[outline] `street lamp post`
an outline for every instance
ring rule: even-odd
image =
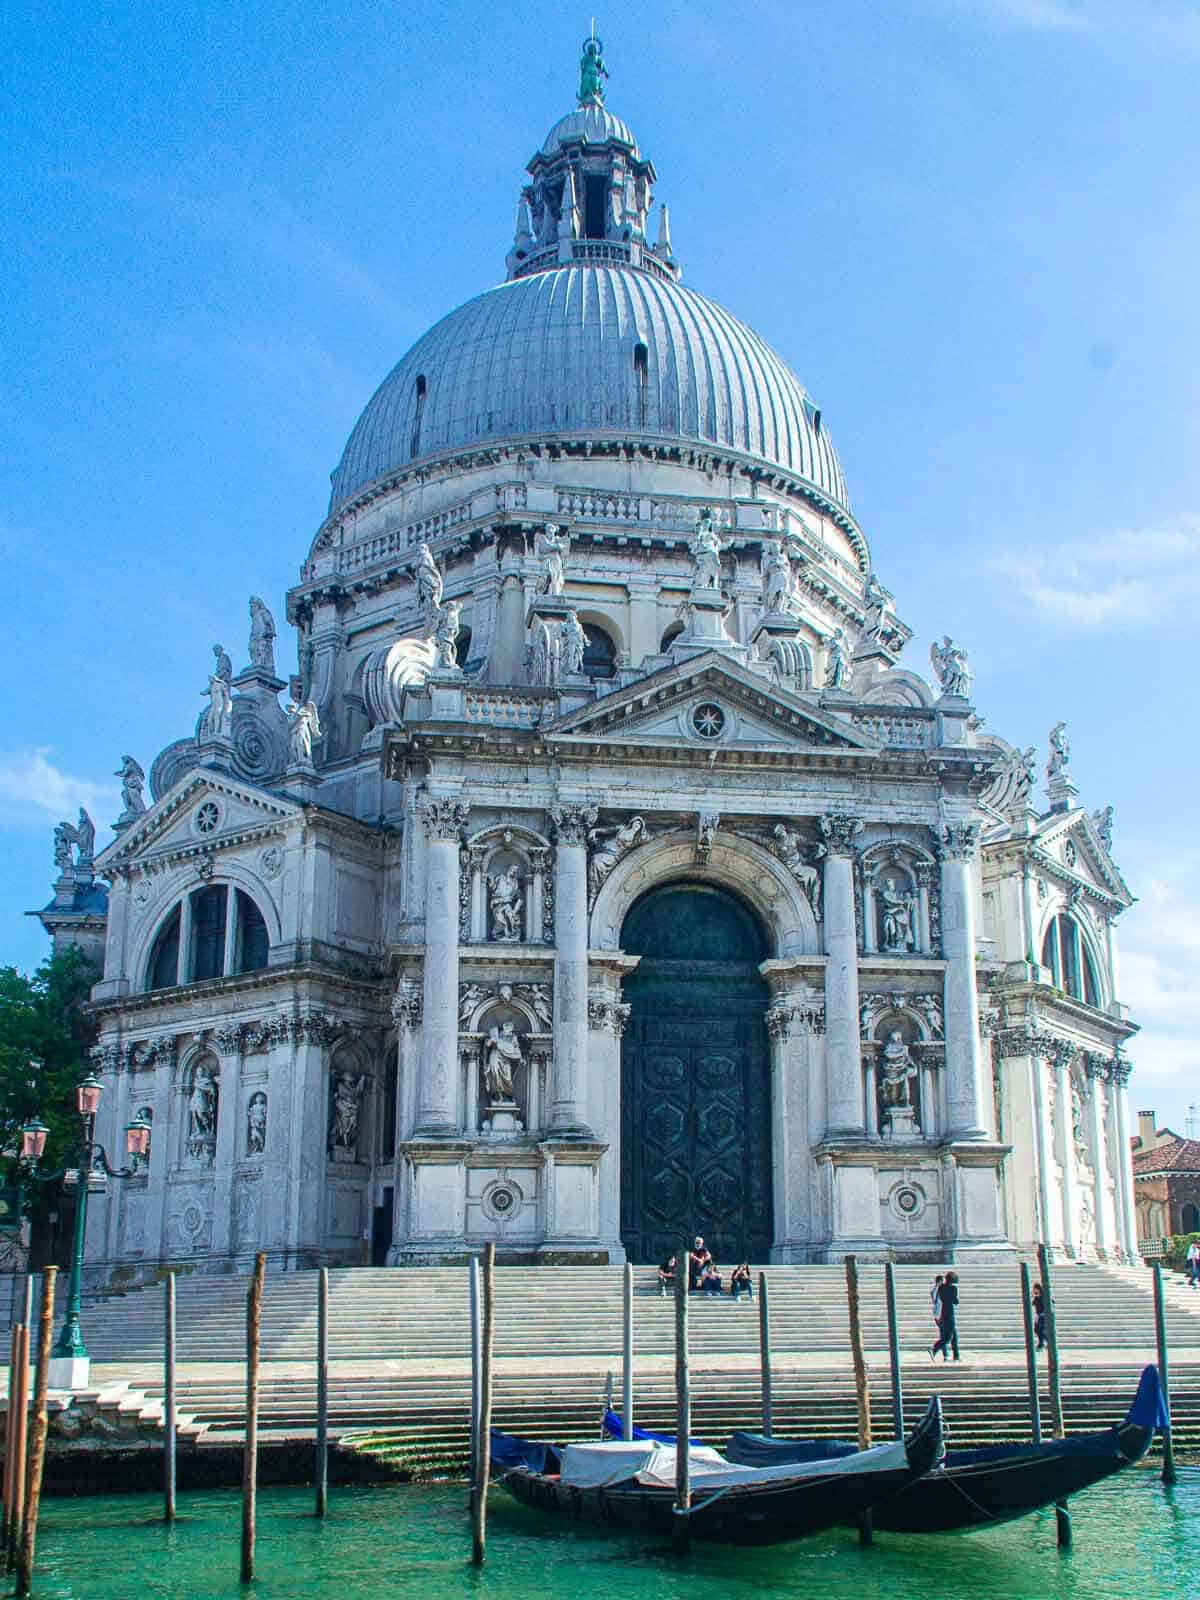
[[[89,1183],[98,1158],[107,1177],[122,1180],[135,1176],[149,1152],[151,1127],[139,1114],[126,1128],[126,1149],[132,1163],[126,1168],[114,1168],[103,1145],[95,1142],[95,1121],[104,1085],[91,1073],[76,1088],[76,1107],[83,1127],[77,1167],[77,1198],[65,1320],[51,1352],[49,1379],[52,1387],[71,1390],[87,1386],[91,1364],[81,1328],[81,1296]],[[36,1182],[58,1182],[71,1170],[70,1165],[48,1174],[38,1173],[37,1164],[44,1152],[48,1129],[36,1116],[22,1129],[22,1155],[30,1164],[29,1176]]]

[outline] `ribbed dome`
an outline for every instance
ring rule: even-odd
[[[773,464],[810,481],[842,506],[849,507],[840,466],[814,406],[793,374],[757,335],[714,302],[678,284],[630,267],[585,265],[538,272],[493,288],[455,310],[424,335],[384,380],[356,424],[332,481],[331,512],[365,488],[416,459],[484,442],[549,434],[643,435],[723,446]]]
[[[589,144],[600,145],[615,141],[628,146],[637,152],[637,142],[628,124],[607,110],[602,104],[588,103],[563,116],[551,129],[542,145],[542,153],[550,158],[562,145],[579,140]]]

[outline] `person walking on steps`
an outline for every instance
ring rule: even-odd
[[[1034,1317],[1034,1331],[1037,1342],[1036,1348],[1039,1352],[1046,1347],[1046,1308],[1044,1291],[1042,1286],[1039,1282],[1034,1284],[1032,1291],[1031,1298]]]
[[[951,1351],[955,1362],[960,1360],[956,1317],[959,1298],[957,1274],[949,1271],[944,1277],[941,1290],[938,1321],[939,1339],[930,1349],[930,1358],[935,1359],[939,1350],[944,1361],[948,1360],[947,1350]]]
[[[1191,1289],[1196,1289],[1200,1281],[1200,1241],[1193,1239],[1188,1248],[1186,1259]]]
[[[935,1324],[940,1322],[941,1292],[944,1279],[942,1274],[937,1274],[930,1290],[931,1309]]]

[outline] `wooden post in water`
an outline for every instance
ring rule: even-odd
[[[892,1405],[894,1434],[897,1441],[905,1437],[903,1407],[903,1392],[894,1270],[894,1265],[890,1261],[885,1264],[885,1287],[888,1330]]]
[[[864,1450],[871,1447],[872,1439],[870,1396],[862,1336],[858,1273],[856,1256],[847,1254],[845,1261],[849,1327],[855,1383],[859,1449]],[[873,1543],[873,1527],[870,1511],[860,1513],[858,1520],[860,1543],[866,1545]]]
[[[35,1556],[37,1523],[39,1514],[48,1424],[48,1382],[51,1353],[57,1268],[48,1265],[43,1272],[42,1299],[39,1323],[37,1366],[31,1431],[25,1515],[18,1556],[16,1594],[23,1597],[30,1593]]]
[[[762,1426],[763,1435],[770,1438],[773,1433],[773,1410],[772,1377],[770,1353],[770,1323],[767,1278],[764,1270],[759,1272],[759,1330]]]
[[[689,1247],[686,1238],[678,1252],[675,1279],[676,1467],[676,1477],[672,1545],[677,1554],[686,1552],[690,1543],[690,1460],[691,1408],[688,1327]]]
[[[1032,1442],[1036,1445],[1042,1443],[1042,1433],[1038,1370],[1031,1297],[1031,1285],[1028,1264],[1022,1260],[1020,1264],[1020,1288],[1021,1292]]]
[[[31,1329],[28,1320],[17,1327],[16,1408],[13,1437],[14,1464],[12,1505],[11,1509],[12,1527],[8,1552],[9,1569],[15,1564],[24,1523],[27,1486],[28,1409],[30,1396],[29,1367]]]
[[[482,1274],[482,1330],[480,1360],[480,1401],[475,1490],[472,1507],[473,1537],[472,1563],[478,1567],[485,1561],[488,1480],[490,1473],[490,1438],[492,1407],[495,1293],[495,1243],[490,1241],[485,1245]]]
[[[320,1518],[326,1516],[328,1495],[328,1377],[329,1347],[329,1287],[328,1268],[320,1267],[318,1279],[317,1373],[317,1413],[315,1479],[315,1515]]]
[[[175,1272],[169,1271],[164,1282],[164,1520],[171,1524],[176,1518],[177,1462],[177,1381],[176,1358],[177,1316]]]
[[[631,1441],[633,1437],[633,1270],[631,1262],[626,1261],[623,1271],[622,1384],[622,1433],[624,1441]]]
[[[1158,1368],[1164,1403],[1170,1418],[1170,1389],[1168,1349],[1162,1271],[1160,1263],[1154,1263],[1153,1271],[1154,1303]],[[1162,1483],[1173,1484],[1177,1481],[1171,1426],[1169,1422],[1163,1434],[1163,1454]]]
[[[479,1446],[479,1429],[482,1405],[481,1388],[481,1358],[482,1336],[480,1283],[480,1265],[478,1256],[472,1256],[468,1263],[469,1319],[471,1372],[469,1458],[469,1482],[468,1511],[472,1519],[478,1476]]]
[[[243,1583],[253,1581],[255,1573],[257,1457],[261,1328],[263,1289],[267,1256],[260,1252],[256,1257],[247,1303],[246,1359],[247,1363],[245,1436],[243,1466],[243,1504],[241,1550],[241,1579]]]
[[[1063,1412],[1055,1306],[1048,1249],[1044,1242],[1038,1245],[1038,1260],[1044,1299],[1052,1425],[1056,1437],[1065,1438],[1065,1425]],[[1055,1501],[1056,1529],[1058,1547],[1063,1549],[1070,1548],[1072,1541],[1071,1520],[1066,1500]]]
[[[10,1355],[8,1371],[8,1396],[5,1423],[5,1450],[3,1470],[3,1492],[2,1547],[5,1554],[5,1569],[11,1569],[14,1534],[12,1514],[15,1449],[14,1442],[16,1411],[16,1378],[18,1362],[19,1330],[20,1324],[14,1321],[10,1334]]]

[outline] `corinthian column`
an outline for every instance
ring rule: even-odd
[[[943,954],[947,963],[945,978],[945,1053],[948,1138],[959,1140],[986,1138],[984,1114],[984,1069],[979,1035],[976,969],[976,939],[972,877],[979,836],[978,824],[958,822],[943,827],[940,846]]]
[[[425,954],[423,980],[422,1035],[419,1061],[417,1136],[457,1132],[456,1087],[458,1064],[459,922],[459,846],[468,811],[466,805],[447,799],[427,799],[420,812],[427,836],[425,892]]]
[[[827,962],[825,984],[826,1072],[826,1136],[865,1135],[863,1079],[860,1038],[860,1010],[853,868],[854,843],[864,824],[850,815],[834,814],[818,819],[825,848],[823,871],[823,911]]]
[[[597,819],[595,807],[563,805],[551,808],[556,840],[556,879],[555,1052],[549,1130],[554,1135],[590,1135],[581,1108],[587,1104],[588,1008],[588,925],[586,835]]]

